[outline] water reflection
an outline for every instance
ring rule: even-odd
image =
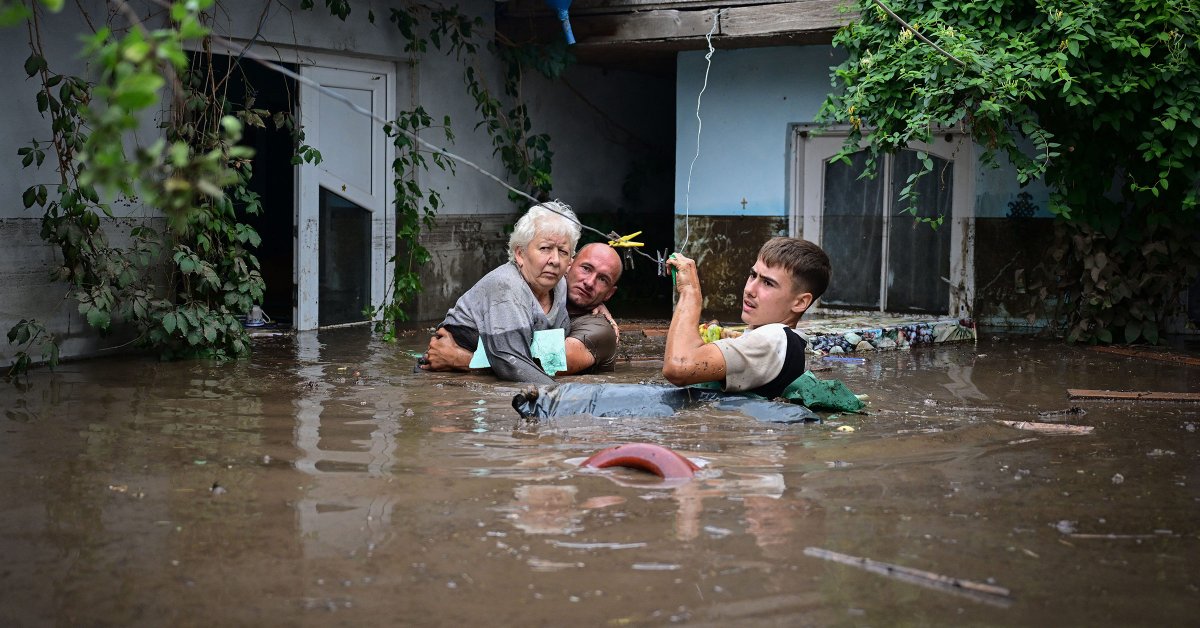
[[[950,381],[941,385],[960,401],[977,400],[987,400],[988,396],[981,392],[971,379],[973,366],[962,366],[952,363],[947,365],[946,374]]]
[[[825,373],[872,397],[870,415],[840,417],[858,431],[840,434],[828,426],[772,427],[704,408],[657,420],[566,419],[518,432],[511,387],[482,379],[412,375],[406,347],[385,346],[358,330],[271,340],[246,361],[165,363],[139,358],[69,363],[1,396],[0,490],[0,625],[183,623],[280,624],[509,623],[772,625],[926,623],[935,625],[1188,623],[1196,572],[1196,536],[1199,439],[1191,405],[1094,403],[1076,421],[1096,428],[1085,438],[1018,434],[993,419],[1036,419],[1036,410],[1063,408],[1065,387],[1195,389],[1195,371],[1060,349],[1039,354],[1035,343],[897,352]],[[1015,604],[999,609],[805,555],[809,546],[1013,589]],[[615,443],[656,442],[708,463],[697,479],[674,486],[626,469],[583,472],[571,463]],[[631,381],[653,378],[655,369],[624,365],[615,376]],[[1080,590],[1106,591],[1104,596],[1077,596]]]
[[[692,480],[663,480],[645,472],[620,468],[581,470],[576,468],[583,457],[570,458],[571,450],[520,453],[507,446],[495,452],[481,451],[488,458],[514,461],[506,470],[486,473],[490,477],[506,477],[533,482],[573,476],[579,479],[578,485],[524,483],[514,488],[512,500],[497,509],[513,527],[527,534],[589,536],[592,510],[612,509],[609,518],[628,516],[634,501],[646,503],[669,500],[675,503],[672,528],[674,540],[689,542],[704,538],[719,538],[740,532],[748,533],[762,551],[788,542],[798,523],[809,530],[820,528],[824,512],[813,500],[789,495],[783,472],[751,470],[787,466],[786,449],[777,443],[749,443],[715,457],[717,462],[695,456],[692,460],[704,467]],[[623,495],[595,495],[580,502],[583,495],[600,485],[588,478],[600,477],[622,490]],[[741,510],[739,530],[729,529],[729,508]],[[626,423],[638,422],[627,418]]]
[[[316,333],[301,333],[296,336],[297,372],[302,381],[301,392],[295,399],[295,445],[300,454],[294,467],[309,476],[311,484],[296,503],[300,532],[307,554],[314,556],[342,556],[362,551],[369,554],[390,536],[395,495],[384,480],[392,473],[396,460],[396,435],[400,427],[394,417],[377,415],[375,408],[359,405],[349,390],[362,376],[353,366],[332,363],[322,355],[323,347]]]
[[[529,534],[569,534],[581,530],[580,522],[585,510],[576,505],[577,486],[533,485],[516,487],[514,501],[500,511],[507,512],[509,518],[515,527]]]

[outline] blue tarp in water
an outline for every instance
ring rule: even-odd
[[[784,424],[821,421],[820,417],[802,405],[767,400],[760,397],[708,389],[638,384],[602,384],[568,383],[540,392],[531,391],[515,395],[512,405],[526,420],[578,415],[591,415],[597,417],[659,417],[672,416],[678,410],[710,402],[715,409],[740,412],[759,421]]]

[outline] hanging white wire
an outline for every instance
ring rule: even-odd
[[[715,51],[711,40],[719,24],[720,16],[727,10],[721,8],[713,18],[712,26],[706,37],[706,41],[708,50],[705,56],[706,66],[702,87],[698,93],[696,101],[695,116],[697,121],[696,148],[694,156],[690,164],[685,194],[685,237],[679,251],[684,251],[690,238],[690,191],[694,168],[701,152],[701,136],[703,122],[700,113],[701,99],[706,89],[711,68],[711,59]]]

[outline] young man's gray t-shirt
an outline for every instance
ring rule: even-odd
[[[727,392],[753,391],[762,394],[762,389],[773,382],[780,390],[793,379],[804,372],[804,343],[797,335],[794,342],[789,342],[788,334],[793,332],[783,323],[772,323],[766,325],[750,328],[740,337],[717,340],[713,343],[721,352],[726,364],[726,375],[721,388]],[[786,382],[775,381],[782,377]]]
[[[570,325],[566,307],[566,278],[560,280],[552,292],[552,306],[550,312],[544,312],[515,263],[509,262],[491,271],[459,298],[449,311],[441,325],[451,332],[458,344],[469,351],[475,351],[477,339],[481,341],[495,375],[504,380],[550,384],[554,382],[531,355],[530,350],[534,331],[558,328],[569,334]]]

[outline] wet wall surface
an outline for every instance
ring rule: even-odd
[[[569,417],[524,426],[509,404],[518,387],[480,376],[413,373],[411,355],[425,340],[414,336],[391,346],[355,329],[257,340],[253,358],[231,363],[159,362],[134,356],[70,363],[0,392],[0,625],[664,625],[1179,625],[1194,622],[1200,590],[1200,477],[1198,404],[1067,401],[1066,388],[1198,392],[1200,369],[1105,354],[1041,341],[1000,339],[870,355],[865,362],[812,361],[821,378],[838,378],[870,399],[869,414],[827,417],[825,424],[783,426],[700,407],[663,419]],[[582,471],[577,461],[609,445],[631,442],[665,444],[705,465],[695,480],[673,485],[632,470]],[[574,381],[661,381],[657,363],[623,363],[616,373]],[[1089,434],[1056,434],[1016,429],[999,421],[1029,421],[1094,428]],[[909,577],[875,563],[842,564],[829,551],[915,570]]]

